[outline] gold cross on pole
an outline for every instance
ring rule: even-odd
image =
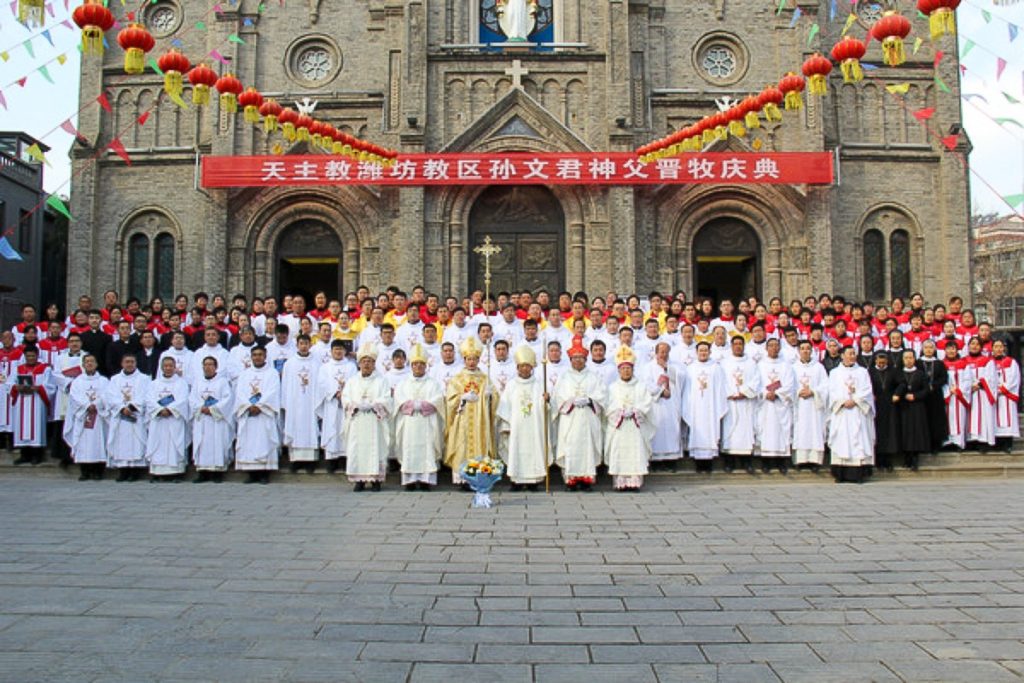
[[[489,288],[491,281],[490,258],[500,253],[502,249],[499,245],[493,244],[490,236],[486,234],[483,244],[474,248],[474,252],[484,257],[485,265],[484,280],[486,292],[484,296],[489,296]]]

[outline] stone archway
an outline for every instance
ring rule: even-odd
[[[692,251],[695,294],[700,297],[710,298],[717,302],[727,298],[733,301],[752,296],[761,297],[761,242],[753,228],[743,220],[727,217],[720,217],[709,221],[699,228],[693,240]]]
[[[314,293],[322,290],[329,299],[339,298],[343,292],[342,243],[337,234],[323,221],[312,219],[298,220],[282,230],[277,239],[274,250],[276,257],[275,290],[280,297],[290,294],[301,294],[311,307]]]
[[[492,291],[529,289],[533,292],[543,288],[551,292],[559,291],[565,287],[565,256],[564,243],[565,217],[560,203],[551,191],[542,186],[494,186],[486,189],[475,199],[469,214],[469,242],[467,251],[469,259],[469,289],[483,289],[485,260],[474,252],[474,247],[482,242],[487,234],[502,251],[491,259]]]

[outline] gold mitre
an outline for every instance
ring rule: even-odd
[[[357,360],[360,360],[364,358],[371,358],[376,360],[378,354],[376,344],[374,343],[366,343],[361,345],[360,346],[357,355]]]
[[[615,361],[617,367],[624,364],[635,365],[635,355],[630,347],[623,345],[622,344],[616,354]]]
[[[530,346],[523,344],[518,347],[515,352],[514,358],[516,365],[527,364],[533,367],[537,367],[536,354]]]
[[[482,354],[482,348],[476,338],[471,336],[466,338],[462,343],[460,347],[460,352],[463,358],[472,357],[479,358]]]
[[[428,355],[424,350],[420,343],[415,343],[410,350],[409,359],[410,364],[412,363],[419,362],[428,363],[429,359]]]

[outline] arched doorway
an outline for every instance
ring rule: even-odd
[[[485,260],[473,250],[489,235],[494,243],[501,247],[501,252],[491,258],[492,291],[528,289],[534,291],[544,288],[552,292],[563,290],[565,281],[564,216],[560,203],[550,190],[542,186],[495,186],[485,190],[474,203],[469,216],[469,289],[484,289]]]
[[[341,264],[342,244],[336,232],[323,221],[307,219],[295,222],[282,231],[276,243],[275,249],[277,268],[276,280],[279,297],[289,294],[302,294],[306,299],[308,308],[312,308],[312,296],[316,291],[323,290],[329,298],[338,298],[342,288],[342,272]]]
[[[746,222],[733,218],[724,217],[711,220],[699,229],[694,238],[692,251],[696,296],[713,298],[716,302],[725,299],[735,300],[751,296],[760,297],[760,266],[761,246],[757,234]]]

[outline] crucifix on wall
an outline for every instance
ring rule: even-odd
[[[529,72],[527,68],[523,67],[519,59],[514,59],[511,67],[505,69],[504,73],[512,77],[512,85],[516,88],[522,89],[522,76],[527,75]]]

